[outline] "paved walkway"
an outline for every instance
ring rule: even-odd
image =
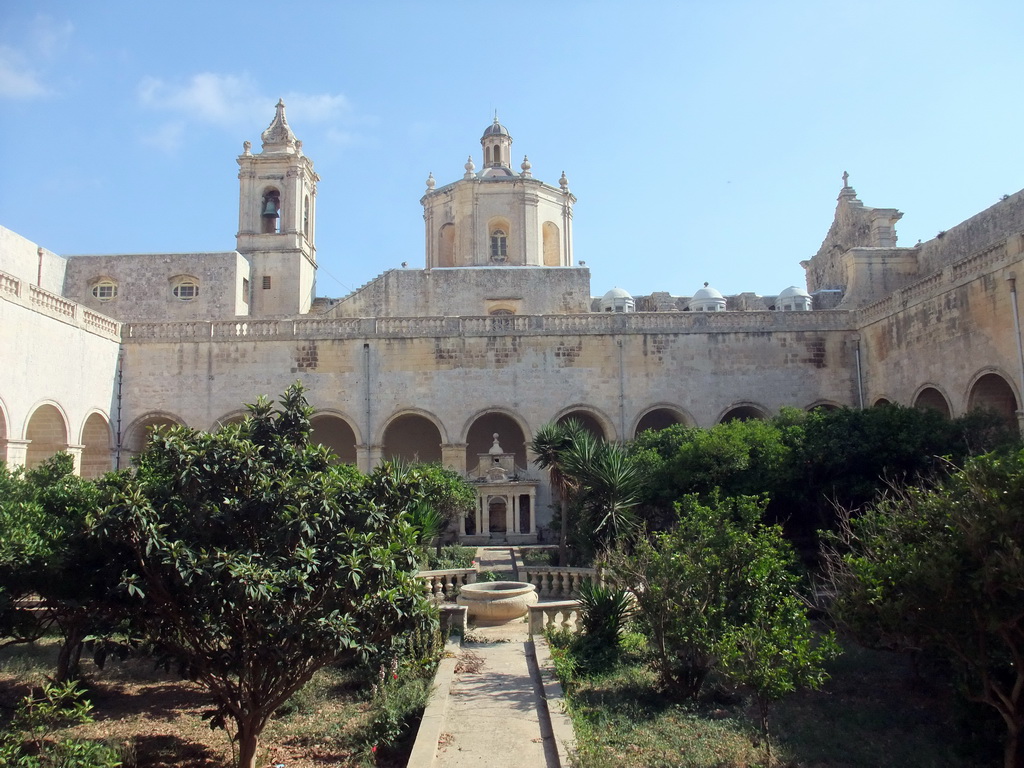
[[[521,768],[569,768],[565,758],[566,743],[572,738],[571,726],[559,703],[553,705],[549,714],[548,696],[560,696],[561,691],[547,673],[547,693],[524,620],[495,627],[471,628],[467,644],[455,650],[455,658],[443,661],[437,677],[438,689],[425,716],[409,768],[506,768],[511,765]],[[511,549],[480,548],[477,559],[484,569],[513,574],[515,568]],[[421,749],[420,740],[425,738],[435,749]],[[541,646],[541,656],[546,657],[546,646]]]

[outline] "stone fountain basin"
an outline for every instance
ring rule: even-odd
[[[466,584],[461,587],[456,603],[467,607],[469,618],[482,626],[492,626],[506,623],[526,615],[530,606],[536,604],[539,599],[534,585],[522,582],[503,581]]]

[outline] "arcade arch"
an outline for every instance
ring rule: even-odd
[[[830,411],[839,410],[841,406],[833,402],[825,400],[820,400],[809,405],[805,410],[808,412],[819,411]]]
[[[1008,424],[1015,425],[1017,420],[1018,401],[1010,384],[1002,375],[994,372],[988,372],[979,376],[974,382],[970,389],[968,400],[968,410],[983,409],[992,411],[1003,417]]]
[[[411,463],[438,463],[442,461],[441,445],[443,441],[440,429],[428,416],[417,413],[404,413],[393,418],[385,428],[382,441],[384,459],[398,459]]]
[[[141,417],[131,424],[126,431],[122,446],[124,451],[132,455],[142,452],[145,448],[153,429],[161,427],[169,427],[184,424],[181,420],[171,414],[161,413],[151,413]]]
[[[947,398],[936,388],[932,386],[923,386],[914,399],[914,408],[920,410],[934,410],[949,419],[951,415],[951,410]]]
[[[571,419],[575,419],[582,425],[584,429],[598,438],[609,441],[614,439],[614,430],[609,420],[597,411],[581,406],[572,406],[556,417],[555,422],[562,424]]]
[[[528,467],[527,447],[527,438],[522,426],[515,417],[500,411],[483,412],[475,417],[466,432],[466,467],[472,474],[477,468],[480,455],[488,453],[494,443],[494,435],[498,434],[498,441],[504,452],[514,454],[515,467],[524,469]]]
[[[659,431],[678,424],[683,425],[688,425],[692,423],[683,412],[669,406],[657,406],[649,409],[639,418],[633,431],[634,439],[647,430]]]
[[[82,444],[80,475],[87,479],[95,479],[112,470],[114,453],[110,426],[105,416],[97,411],[88,416],[83,426],[80,443]]]
[[[61,410],[54,404],[44,403],[36,408],[29,419],[25,434],[28,444],[26,454],[25,469],[32,469],[38,466],[49,457],[68,448],[68,432],[66,419]]]
[[[356,447],[358,439],[352,426],[341,416],[331,412],[321,412],[311,417],[311,441],[324,446],[331,450],[337,458],[337,462],[355,465],[357,461]]]
[[[767,412],[761,407],[752,403],[743,403],[729,407],[721,416],[718,420],[718,424],[734,420],[763,420],[767,418]]]

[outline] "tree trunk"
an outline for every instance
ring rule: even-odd
[[[565,497],[564,489],[561,493],[560,505],[561,513],[561,527],[559,545],[559,565],[562,567],[568,567],[567,556],[567,545],[569,529],[568,501]]]
[[[246,722],[239,722],[239,728],[237,736],[239,747],[238,768],[257,768],[258,738],[258,733],[255,729],[255,723],[248,721]]]
[[[84,629],[84,622],[74,620],[64,628],[64,635],[63,642],[58,655],[55,677],[58,682],[64,682],[79,676],[79,666],[85,634]]]
[[[1024,742],[1020,737],[1020,726],[1008,727],[1004,751],[1004,768],[1024,768]]]

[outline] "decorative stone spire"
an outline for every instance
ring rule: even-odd
[[[521,165],[522,172],[521,176],[527,178],[533,177],[531,171],[532,166],[528,159],[528,156],[524,156],[524,159]]]
[[[563,169],[559,182],[561,190],[565,193],[569,192],[568,180]]]
[[[464,175],[464,179],[470,179],[475,178],[475,165],[473,161],[471,154],[467,159],[467,161],[464,166],[466,172]]]
[[[426,181],[427,193],[435,189],[436,181],[431,172],[430,172]]]
[[[493,443],[491,447],[488,452],[491,455],[500,455],[505,453],[499,443],[499,433],[493,433]]]
[[[261,135],[264,153],[296,153],[296,139],[286,120],[284,100],[279,100],[276,106],[276,115],[268,127]]]

